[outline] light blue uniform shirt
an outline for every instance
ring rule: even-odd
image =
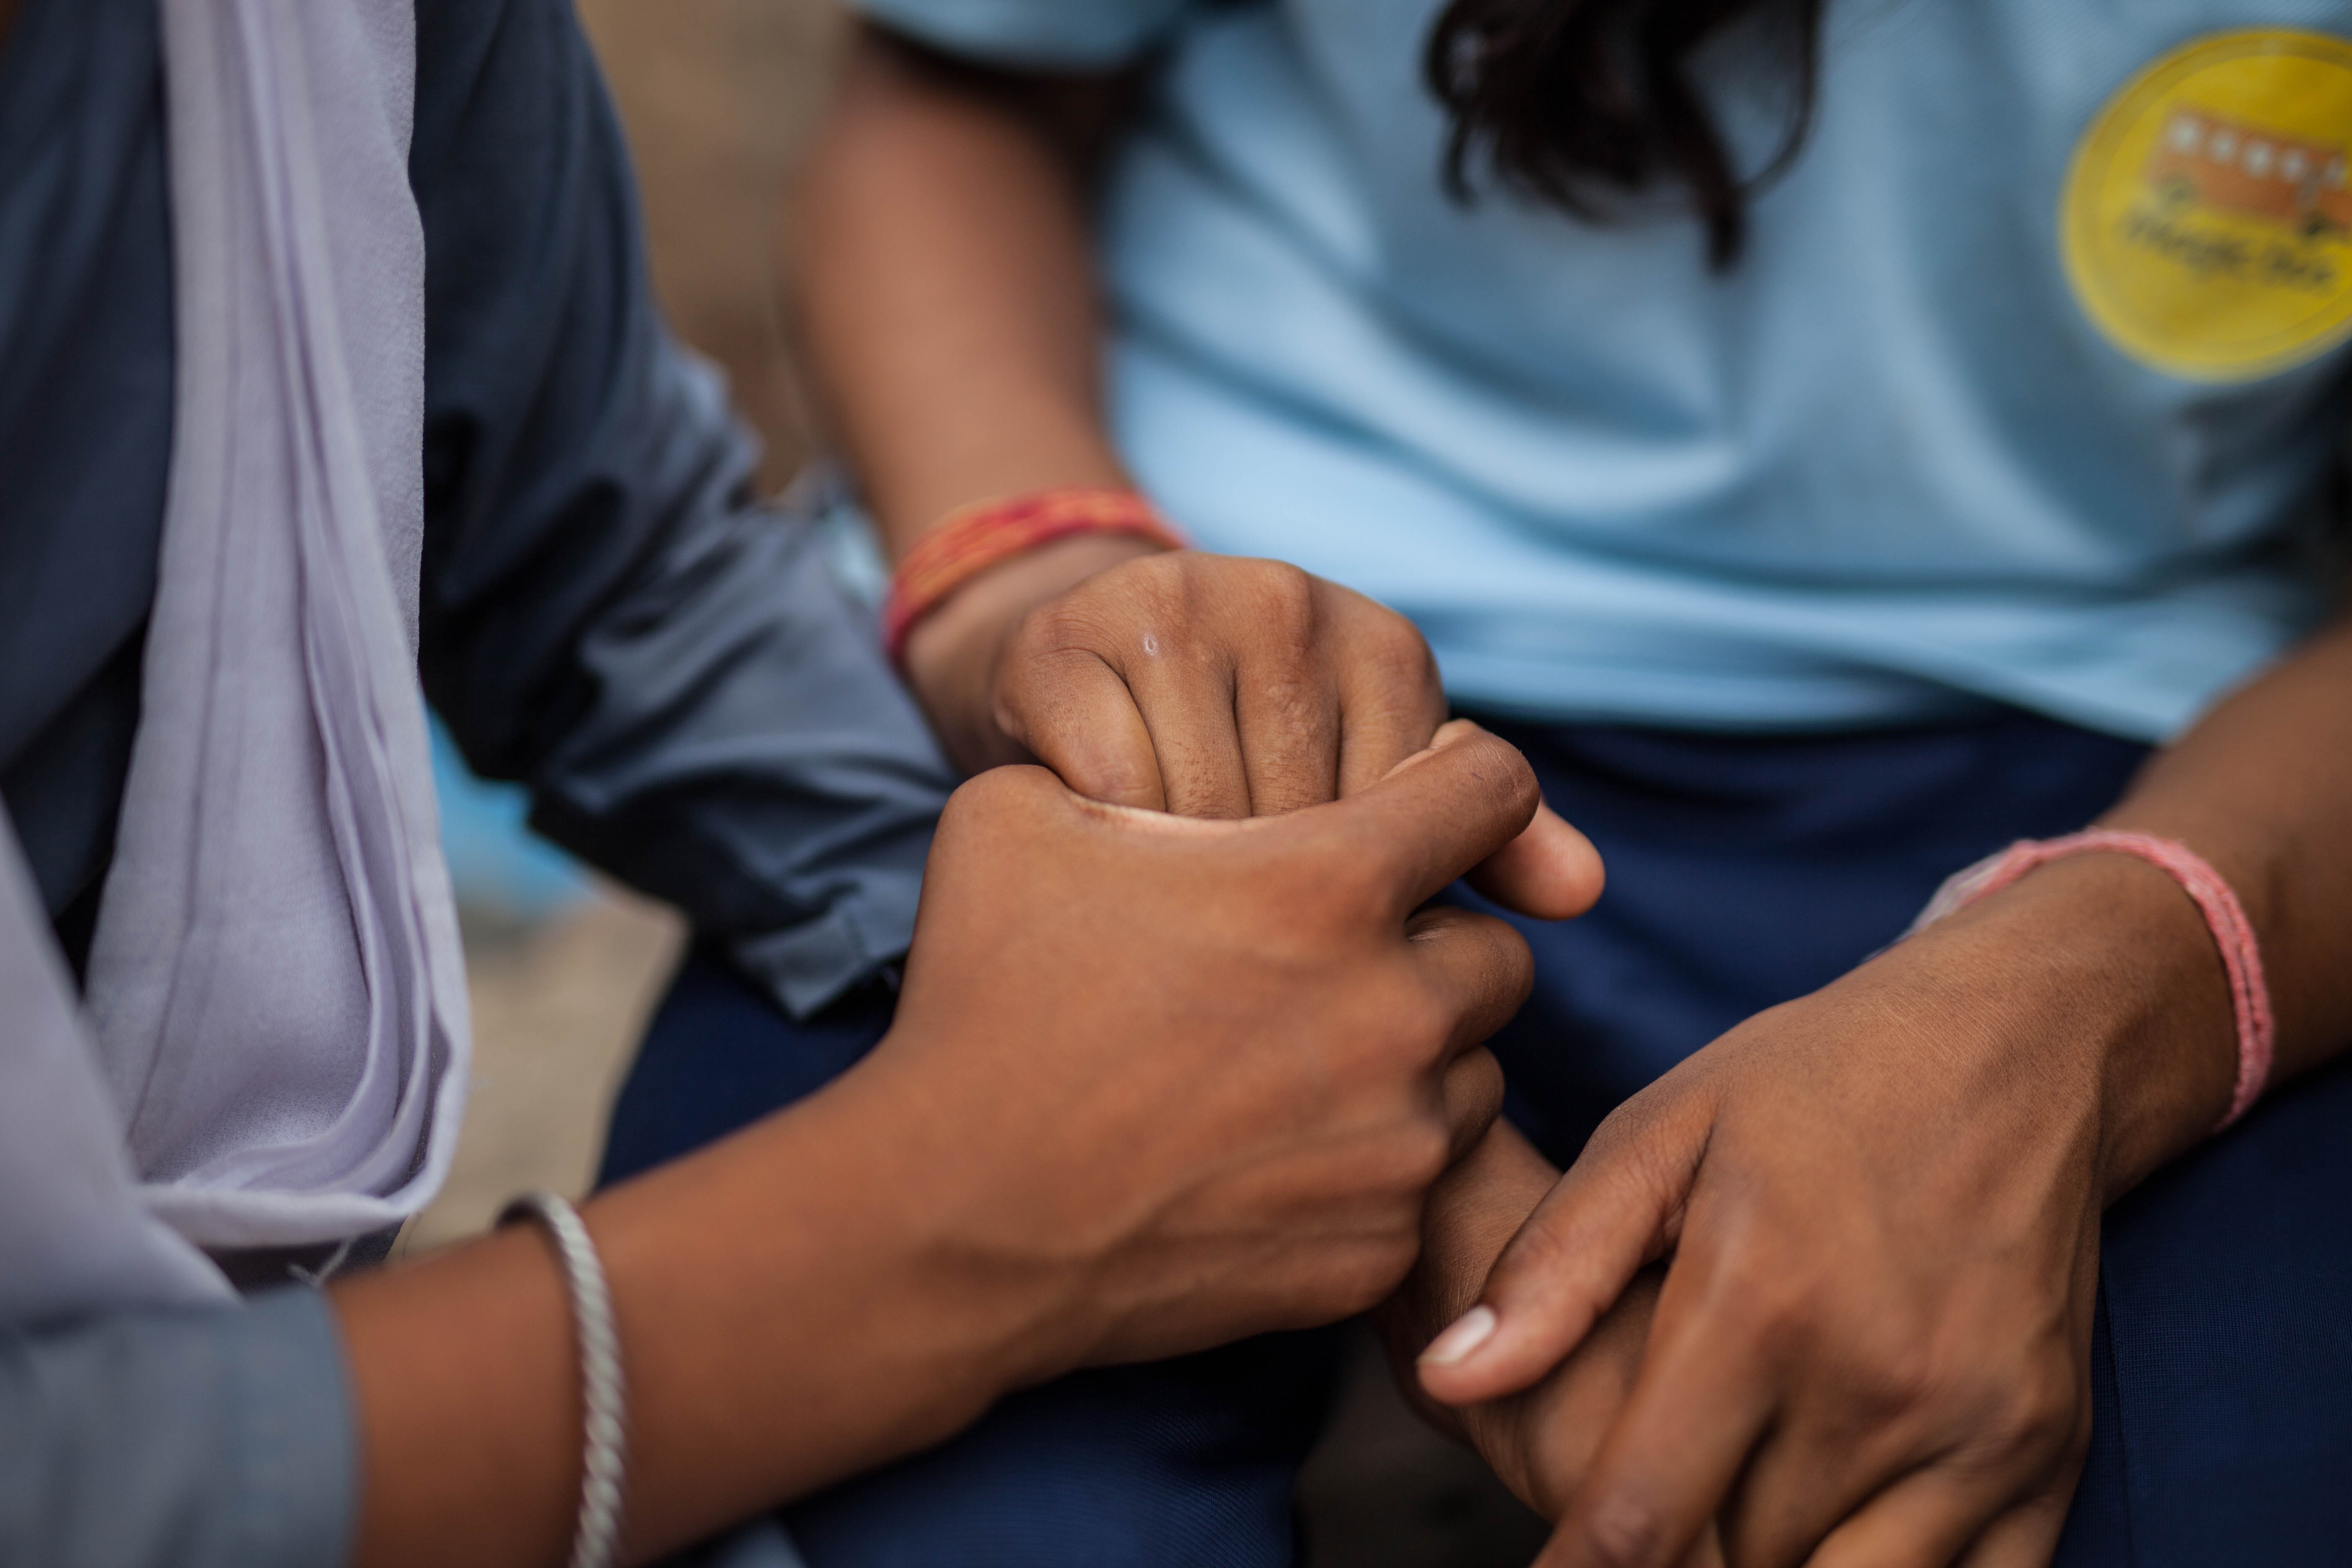
[[[1364,591],[1411,616],[1432,640],[1456,702],[1536,718],[1735,729],[1834,728],[1929,719],[1994,699],[2136,739],[2163,739],[2318,622],[2331,600],[2315,503],[2346,429],[2345,353],[2323,333],[2289,367],[2224,383],[2158,368],[2108,337],[2078,299],[2061,253],[2061,201],[2075,149],[2137,72],[2208,35],[2252,26],[2352,36],[2352,4],[2298,0],[1833,0],[1816,125],[1798,163],[1755,201],[1748,249],[1728,275],[1707,272],[1698,225],[1668,197],[1631,219],[1597,226],[1494,188],[1465,208],[1441,188],[1444,116],[1421,83],[1420,58],[1439,0],[861,0],[877,18],[939,47],[1003,65],[1099,67],[1159,55],[1150,107],[1115,168],[1103,219],[1103,264],[1117,318],[1108,374],[1118,442],[1143,484],[1208,549],[1279,557]],[[1725,49],[1710,64],[1725,123],[1752,163],[1777,141],[1770,90]],[[2338,258],[2339,237],[2291,240]]]

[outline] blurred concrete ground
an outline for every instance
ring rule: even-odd
[[[678,333],[728,370],[739,405],[767,441],[766,481],[779,488],[805,458],[812,444],[809,407],[794,368],[783,224],[792,170],[816,117],[845,31],[841,16],[822,0],[577,0],[604,64],[638,163],[655,282]],[[475,1093],[448,1187],[402,1241],[404,1251],[478,1232],[513,1192],[536,1185],[578,1194],[592,1177],[609,1101],[683,941],[676,914],[562,867],[522,841],[517,797],[471,788],[450,778],[444,810],[466,928],[477,1036]],[[1430,1431],[1403,1406],[1368,1334],[1358,1334],[1334,1426],[1300,1480],[1308,1568],[1510,1568],[1530,1561],[1542,1530],[1471,1456]]]

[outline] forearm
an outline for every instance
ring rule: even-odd
[[[2042,1076],[2080,1069],[2072,1082],[2095,1104],[2099,1179],[2108,1202],[2209,1135],[2230,1102],[2238,1054],[2228,984],[2216,944],[2196,908],[2163,870],[2125,856],[2092,855],[2049,865],[1862,969],[1840,985],[1874,995],[1890,1017],[1921,1027],[1940,1010],[2026,1044],[2017,1069]],[[2153,761],[2100,826],[2176,838],[2205,858],[2236,890],[2257,933],[2278,1026],[2273,1085],[2333,1057],[2352,1040],[2352,972],[2342,963],[2339,934],[2352,920],[2352,628],[2338,625],[2222,703]]]
[[[1086,206],[1087,167],[1117,112],[1118,85],[1108,80],[1016,81],[937,61],[870,29],[860,37],[835,111],[809,172],[804,197],[809,246],[802,265],[810,342],[827,410],[892,557],[901,555],[954,509],[977,500],[1061,487],[1123,487],[1129,482],[1105,428],[1099,399],[1100,329]],[[1157,547],[1129,536],[1090,536],[1055,542],[983,573],[917,626],[905,648],[904,671],[953,760],[971,772],[1024,757],[997,727],[989,697],[1009,634],[1027,612],[1097,572]]]
[[[1098,400],[1098,315],[1085,202],[1085,142],[1103,127],[1113,86],[1103,82],[1027,87],[946,66],[870,32],[860,38],[836,108],[809,172],[804,198],[809,245],[803,266],[810,340],[829,411],[893,554],[900,554],[951,509],[976,500],[1055,486],[1125,484],[1127,479],[1104,430]]]
[[[1048,1361],[1050,1307],[1034,1278],[968,1269],[949,1240],[952,1205],[925,1186],[925,1172],[954,1169],[955,1153],[925,1139],[918,1100],[865,1072],[743,1134],[603,1196],[583,1210],[612,1283],[628,1384],[630,1452],[626,1518],[633,1557],[672,1548],[786,1498],[943,1437]],[[360,1562],[507,1564],[561,1562],[577,1507],[581,1424],[576,1351],[563,1285],[546,1240],[527,1226],[336,1290],[360,1416],[363,1472]]]
[[[2275,1083],[2317,1065],[2352,1045],[2352,964],[2345,962],[2344,933],[2352,930],[2352,617],[2337,624],[2209,713],[2179,742],[2158,755],[2103,825],[2178,838],[2204,857],[2236,890],[2257,932],[2277,1023]]]

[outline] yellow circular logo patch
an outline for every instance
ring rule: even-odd
[[[2068,274],[2087,313],[2116,345],[2154,368],[2188,378],[2249,380],[2312,358],[2352,334],[2352,40],[2307,32],[2252,29],[2209,37],[2163,58],[2125,86],[2101,113],[2075,153],[2062,200],[2060,229]]]

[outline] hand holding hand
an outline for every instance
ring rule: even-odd
[[[1636,1376],[1591,1456],[1538,1452],[1524,1492],[1566,1505],[1546,1565],[1677,1565],[1717,1531],[1725,1557],[1741,1564],[2033,1566],[2054,1549],[2089,1436],[2089,1350],[2100,1214],[2113,1196],[2208,1128],[2229,1095],[2231,1026],[2218,964],[2194,911],[2152,868],[2105,858],[2049,868],[1805,999],[1761,1015],[1693,1057],[1615,1112],[1497,1262],[1478,1310],[1439,1339],[1420,1371],[1424,1388],[1448,1405],[1478,1405],[1528,1388],[1601,1345],[1638,1271],[1670,1256]]]
[[[1034,759],[1053,769],[1071,789],[1097,801],[1188,816],[1226,818],[1276,815],[1356,794],[1425,747],[1445,717],[1445,700],[1428,647],[1410,622],[1370,599],[1279,562],[1159,550],[1131,537],[1091,536],[1059,542],[993,569],[961,590],[911,632],[905,649],[908,676],[954,761],[970,772]],[[1473,873],[1474,883],[1499,902],[1538,918],[1566,918],[1590,906],[1601,888],[1601,860],[1584,837],[1540,804],[1528,829]]]
[[[1260,1331],[1326,1321],[1368,1307],[1391,1291],[1415,1255],[1423,1194],[1454,1156],[1486,1131],[1500,1100],[1499,1070],[1477,1045],[1520,1005],[1531,973],[1524,943],[1500,921],[1422,903],[1523,829],[1537,808],[1534,777],[1516,751],[1471,725],[1455,724],[1384,780],[1348,801],[1244,821],[1195,821],[1095,803],[1034,768],[999,768],[966,784],[950,804],[935,845],[897,1025],[866,1065],[829,1093],[880,1095],[911,1120],[940,1233],[992,1277],[1044,1280],[1065,1321],[1047,1337],[1065,1363],[1166,1355]]]
[[[1522,1501],[1548,1521],[1563,1514],[1634,1383],[1664,1270],[1655,1265],[1643,1270],[1579,1344],[1538,1382],[1520,1392],[1455,1409],[1433,1402],[1419,1387],[1414,1354],[1478,1300],[1499,1254],[1554,1186],[1559,1173],[1507,1122],[1497,1121],[1478,1145],[1433,1186],[1424,1209],[1422,1253],[1405,1284],[1375,1315],[1397,1367],[1401,1387],[1433,1423],[1468,1442]],[[1695,1562],[1719,1563],[1719,1556],[1700,1555]]]

